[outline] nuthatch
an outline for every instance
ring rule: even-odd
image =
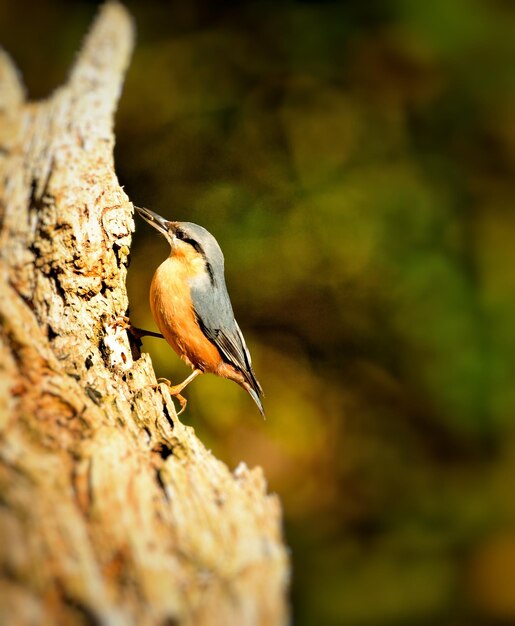
[[[224,279],[224,257],[216,240],[206,229],[193,223],[169,221],[145,208],[135,207],[140,215],[159,232],[164,235],[171,247],[170,255],[156,270],[150,287],[150,307],[156,323],[166,340],[182,359],[193,368],[193,372],[180,384],[170,387],[171,393],[179,399],[183,409],[186,403],[180,393],[197,375],[207,372],[235,381],[248,392],[264,416],[263,407],[260,398],[263,394],[262,389],[254,374],[250,355],[240,329],[235,319]]]

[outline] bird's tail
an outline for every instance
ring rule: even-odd
[[[245,381],[240,385],[244,388],[254,401],[263,417],[266,419],[266,417],[262,403],[260,398],[260,394],[263,395],[262,389],[256,379],[257,384],[255,388]]]

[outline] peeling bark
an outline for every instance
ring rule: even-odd
[[[133,43],[132,23],[124,7],[112,1],[103,7],[65,84],[44,102],[27,102],[16,70],[5,52],[0,53],[0,618],[1,624],[212,625],[273,625],[287,623],[286,599],[288,562],[281,535],[281,514],[278,498],[267,494],[262,470],[242,467],[232,473],[206,450],[190,428],[180,423],[165,385],[158,388],[149,356],[141,355],[115,320],[126,314],[128,303],[125,281],[133,227],[133,206],[117,182],[113,160],[113,118]]]

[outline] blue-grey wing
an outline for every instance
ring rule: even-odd
[[[199,325],[206,336],[217,348],[225,360],[237,368],[256,392],[261,394],[262,390],[253,372],[251,358],[241,331],[235,319],[223,277],[214,283],[206,281],[191,284],[191,294],[194,311]]]

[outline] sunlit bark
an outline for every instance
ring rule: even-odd
[[[165,385],[154,390],[155,377],[149,355],[141,355],[117,320],[126,314],[128,303],[125,281],[133,227],[133,207],[116,179],[113,160],[113,118],[133,43],[132,23],[123,6],[112,2],[103,7],[71,72],[68,82],[44,102],[26,102],[16,70],[5,53],[0,60],[0,624],[118,624],[273,625],[287,622],[285,593],[289,568],[281,534],[281,514],[278,499],[267,494],[261,469],[230,471],[204,448],[191,429],[180,424]]]

